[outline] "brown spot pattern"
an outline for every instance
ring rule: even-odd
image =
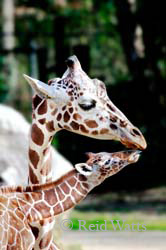
[[[94,135],[97,135],[99,133],[97,132],[99,131],[96,130],[92,131],[93,136]]]
[[[41,115],[46,113],[47,111],[47,100],[44,100],[41,104],[38,109],[38,114]]]
[[[57,113],[58,109],[56,108],[51,112],[51,116],[52,114],[53,116]]]
[[[63,206],[65,211],[66,210],[72,207],[72,205],[75,205],[69,196],[65,201],[64,203],[63,201]]]
[[[36,124],[33,124],[31,130],[31,137],[34,143],[35,143],[40,146],[43,144],[44,140],[44,135],[40,128],[38,128]]]
[[[69,194],[70,190],[68,186],[67,186],[65,182],[61,184],[61,187],[65,194]]]
[[[52,121],[50,121],[46,123],[46,127],[49,132],[53,132],[55,130],[54,127],[54,122]]]
[[[87,191],[81,187],[80,182],[78,182],[76,186],[76,189],[80,192],[84,194],[84,195],[87,194]]]
[[[79,128],[79,124],[73,121],[70,123],[71,127],[75,130],[78,130]]]
[[[77,113],[76,112],[73,116],[73,117],[75,120],[79,120],[83,118]]]
[[[68,112],[66,111],[64,114],[64,122],[68,122],[70,118],[70,116]]]
[[[53,211],[54,210],[55,215],[56,215],[62,212],[62,209],[60,205],[58,204],[54,207]]]
[[[95,120],[85,120],[85,124],[89,127],[91,128],[95,128],[99,126],[98,125]]]
[[[40,103],[41,103],[43,99],[37,95],[35,95],[32,100],[32,103],[33,109],[36,109]]]
[[[78,179],[82,182],[87,181],[87,178],[84,176],[80,174],[79,173]]]
[[[80,130],[84,133],[88,133],[90,131],[86,129],[84,125],[80,125]]]
[[[114,107],[113,107],[109,104],[107,104],[107,106],[111,111],[115,112],[116,111]]]
[[[110,124],[110,128],[113,130],[116,130],[117,128],[118,127],[114,124]]]
[[[74,187],[76,183],[76,179],[73,177],[71,177],[68,181],[67,179],[68,184],[72,187]]]
[[[73,108],[71,108],[73,107],[69,108],[69,112],[72,113],[73,113]]]
[[[40,124],[44,124],[46,120],[44,117],[43,119],[39,119],[38,121]]]
[[[60,201],[64,199],[65,196],[64,195],[60,189],[58,188],[60,187],[56,187],[56,191],[59,197],[59,199]]]
[[[69,126],[65,125],[64,124],[64,129],[68,130],[72,130],[71,129]]]
[[[112,115],[110,115],[110,119],[112,122],[116,122],[117,121],[117,117]]]
[[[62,117],[62,114],[60,112],[57,116],[57,121],[60,121]]]
[[[48,218],[50,214],[50,208],[43,202],[39,202],[34,205],[34,209],[36,209],[39,213],[44,214],[45,218]]]
[[[35,151],[31,149],[29,149],[29,158],[35,169],[36,168],[37,170],[37,166],[39,161],[39,156],[36,151]]]
[[[120,126],[122,127],[126,127],[127,126],[127,122],[122,120],[120,120]]]
[[[82,184],[87,190],[89,187],[88,183],[84,182]]]
[[[57,197],[54,189],[52,189],[44,191],[45,195],[45,200],[49,205],[53,205],[57,203],[58,199],[57,201]]]
[[[74,198],[77,203],[82,199],[83,199],[83,195],[81,195],[74,190],[72,190],[71,194]]]
[[[100,134],[106,134],[110,131],[107,129],[103,129],[105,128],[101,129]]]

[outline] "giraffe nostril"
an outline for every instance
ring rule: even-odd
[[[135,135],[141,136],[140,132],[136,129],[132,129],[132,131],[134,134]]]

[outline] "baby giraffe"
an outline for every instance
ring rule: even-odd
[[[140,155],[140,151],[134,150],[132,151],[124,151],[113,153],[108,153],[104,152],[95,154],[93,153],[88,153],[89,158],[86,163],[82,163],[76,164],[74,169],[55,181],[40,185],[33,185],[24,187],[20,186],[12,187],[4,187],[0,188],[0,250],[32,250],[35,243],[35,237],[30,226],[30,222],[36,222],[44,219],[48,219],[64,212],[74,207],[83,199],[84,199],[91,190],[102,182],[107,178],[117,173],[129,164],[137,162]]]

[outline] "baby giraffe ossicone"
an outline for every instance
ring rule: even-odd
[[[102,183],[107,178],[117,173],[129,164],[134,163],[139,159],[140,151],[135,150],[133,151],[124,151],[113,153],[106,153],[106,152],[94,154],[95,153],[88,153],[89,158],[86,163],[82,163],[76,164],[74,168],[56,181],[40,185],[41,184],[24,187],[20,186],[12,187],[4,187],[0,188],[0,249],[3,250],[9,249],[10,250],[32,250],[34,245],[35,239],[34,232],[32,232],[30,225],[31,222],[36,222],[45,219],[51,218],[72,208],[88,195],[88,193],[96,186]]]

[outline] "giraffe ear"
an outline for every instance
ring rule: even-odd
[[[36,91],[39,96],[47,98],[55,98],[55,92],[53,86],[50,86],[44,83],[43,82],[36,79],[30,77],[24,74],[23,77],[24,75],[24,77],[28,82],[34,90],[35,91]]]
[[[77,171],[81,174],[85,176],[90,176],[91,175],[93,171],[91,170],[93,170],[92,167],[85,163],[77,163],[79,164],[75,164],[75,167]]]

